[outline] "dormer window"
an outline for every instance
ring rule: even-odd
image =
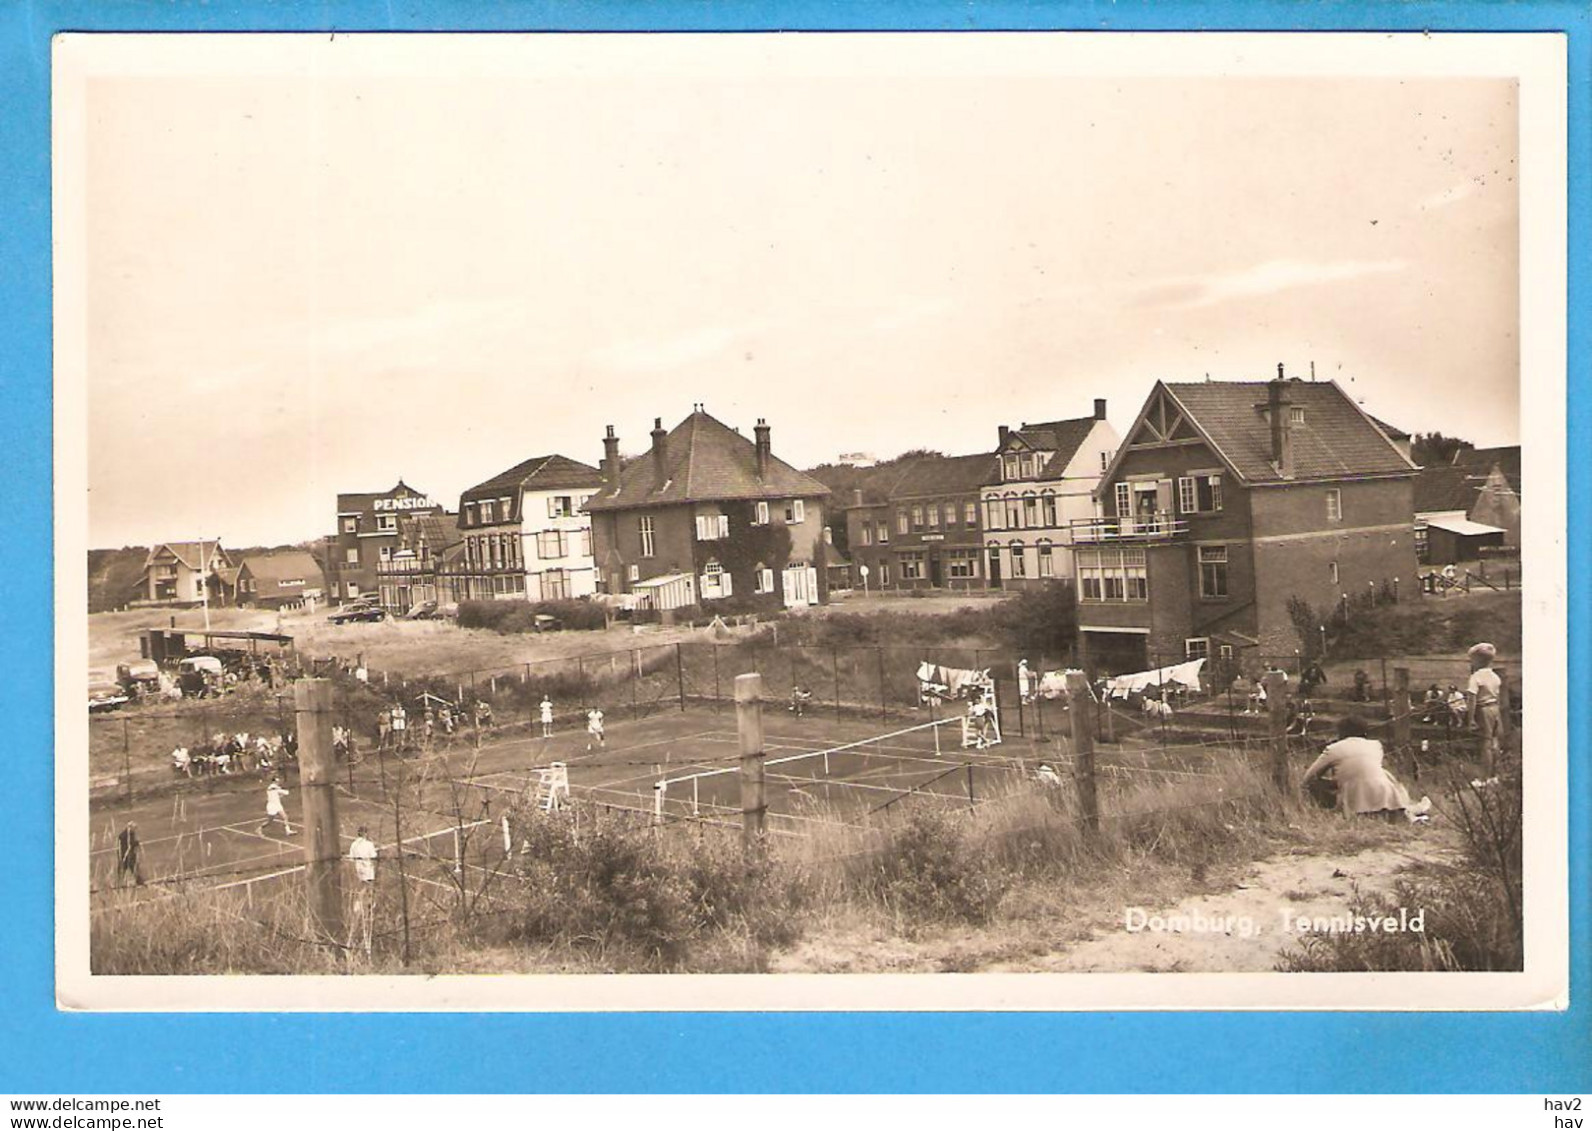
[[[1296,406],[1289,409],[1289,419],[1290,425],[1297,426],[1302,426],[1305,422],[1305,408]]]

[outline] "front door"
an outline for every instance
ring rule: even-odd
[[[810,605],[816,603],[816,588],[811,575],[815,572],[800,565],[793,565],[782,570],[783,603],[787,607],[797,607]]]
[[[938,555],[932,551],[929,555],[928,568],[930,584],[932,588],[941,588],[943,584],[942,579],[942,565]]]
[[[1000,558],[1000,550],[996,547],[990,547],[988,551],[988,577],[989,587],[993,589],[1000,589],[1002,585]]]

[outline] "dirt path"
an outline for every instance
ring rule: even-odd
[[[1125,909],[1117,923],[1062,951],[993,970],[1065,972],[1265,972],[1273,970],[1280,953],[1304,937],[1283,923],[1283,912],[1294,918],[1344,916],[1357,886],[1362,893],[1391,890],[1397,877],[1413,864],[1450,859],[1453,852],[1436,837],[1414,836],[1398,848],[1378,847],[1355,854],[1293,855],[1253,863],[1238,887],[1224,893],[1192,897],[1173,905]]]

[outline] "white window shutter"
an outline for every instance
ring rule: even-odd
[[[794,502],[794,522],[799,523],[804,522],[804,501],[797,498]]]
[[[719,514],[717,518],[718,537],[722,539],[729,537],[729,518],[727,514]]]
[[[703,541],[707,540],[706,533],[706,521],[705,516],[699,516],[695,517],[696,533],[696,537],[698,541]]]
[[[733,584],[732,575],[727,571],[720,575],[722,587],[722,596],[729,597],[733,595]]]

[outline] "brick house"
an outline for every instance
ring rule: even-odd
[[[399,529],[402,517],[443,512],[441,507],[424,494],[400,481],[386,492],[360,493],[340,493],[337,497],[337,530],[327,539],[326,574],[330,597],[337,601],[378,594],[380,585],[379,566],[400,548]]]
[[[1117,672],[1201,656],[1237,662],[1292,656],[1301,643],[1288,611],[1296,596],[1318,612],[1334,608],[1347,593],[1414,591],[1413,485],[1418,469],[1336,383],[1278,379],[1270,382],[1157,383],[1095,492],[1101,517],[1074,525],[1081,650],[1088,664]]]
[[[846,541],[854,566],[868,566],[867,589],[892,590],[927,588],[972,589],[985,587],[980,526],[980,488],[993,472],[994,456],[984,453],[964,456],[926,456],[884,469],[853,491],[852,505],[845,509]],[[861,586],[860,571],[855,571],[854,586]]]
[[[246,555],[236,569],[233,583],[233,598],[237,604],[266,608],[298,607],[307,603],[312,606],[324,600],[321,566],[311,554],[301,549]]]
[[[558,454],[529,459],[465,491],[461,497],[458,522],[465,549],[455,564],[452,585],[461,600],[521,599],[535,602],[586,597],[596,592],[596,573],[590,516],[581,510],[604,484],[599,469]]]
[[[461,542],[457,515],[443,510],[401,517],[399,521],[397,547],[377,565],[378,585],[383,606],[399,614],[408,613],[414,606],[427,602],[447,604],[456,600],[443,564],[448,550]]]
[[[1054,579],[1072,579],[1075,574],[1071,545],[1073,523],[1094,516],[1093,491],[1121,439],[1106,419],[1106,400],[1096,398],[1092,416],[1001,428],[992,473],[982,490],[984,540],[987,552],[986,569],[990,587],[1018,589],[1040,586]]]
[[[734,599],[739,607],[797,607],[826,602],[828,545],[824,533],[828,487],[772,455],[769,426],[760,418],[750,441],[698,407],[669,433],[656,420],[648,455],[621,464],[618,439],[611,425],[604,440],[603,489],[589,503],[600,584],[607,593],[636,595],[652,608],[665,609]]]

